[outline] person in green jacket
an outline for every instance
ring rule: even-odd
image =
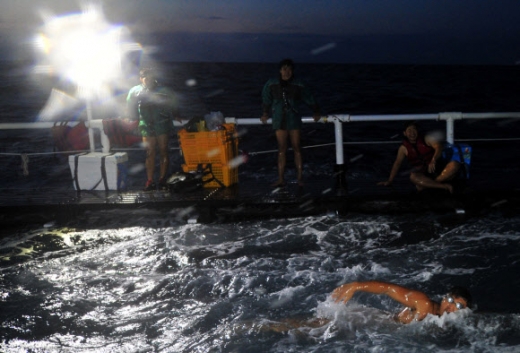
[[[264,86],[262,92],[263,113],[260,119],[264,125],[272,116],[272,126],[275,131],[278,147],[278,180],[272,185],[278,187],[285,186],[285,181],[286,155],[289,137],[294,153],[294,158],[297,174],[298,185],[303,187],[303,168],[300,142],[301,134],[302,120],[298,110],[301,103],[305,103],[313,112],[313,119],[317,122],[321,118],[318,104],[307,86],[300,80],[295,78],[293,74],[294,68],[294,62],[290,59],[283,59],[279,65],[279,77],[268,80]]]
[[[177,106],[177,101],[173,92],[168,88],[158,84],[157,77],[155,70],[151,68],[144,68],[140,70],[140,84],[131,88],[127,96],[127,108],[130,119],[134,120],[139,119],[139,128],[147,154],[145,163],[147,179],[144,189],[146,191],[151,191],[157,189],[154,180],[155,160],[157,147],[158,147],[160,158],[160,167],[159,186],[162,190],[167,188],[166,180],[169,165],[168,144],[169,133],[173,128],[173,120],[182,121],[178,115]]]

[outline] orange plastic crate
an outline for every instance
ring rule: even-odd
[[[199,132],[188,132],[183,129],[178,132],[179,142],[186,164],[191,165],[203,163],[207,163],[225,165],[231,160],[237,156],[238,146],[238,140],[235,136],[235,124],[223,124],[225,130]]]
[[[218,165],[212,164],[211,168],[213,175],[210,174],[204,175],[202,179],[204,183],[203,186],[209,188],[221,187],[222,185],[215,180],[208,182],[207,181],[213,178],[213,177],[217,179],[226,187],[228,187],[237,183],[238,183],[238,168],[232,168],[226,165]],[[190,172],[197,171],[199,165],[189,165],[183,164],[182,168],[184,172]],[[202,168],[206,171],[207,164],[202,164]]]

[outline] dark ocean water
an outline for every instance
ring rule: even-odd
[[[141,209],[89,212],[64,224],[53,222],[3,227],[0,243],[0,348],[2,352],[517,352],[520,348],[520,251],[519,240],[520,217],[491,209],[479,217],[448,222],[437,214],[404,215],[351,214],[343,217],[331,214],[309,217],[214,224],[186,224],[182,209],[159,211]],[[296,66],[296,74],[309,83],[325,114],[372,114],[460,112],[518,112],[517,88],[520,77],[520,67],[385,66],[363,65],[301,65]],[[260,91],[265,81],[278,71],[275,64],[181,64],[160,64],[164,83],[178,92],[184,117],[201,116],[213,110],[239,118],[260,117]],[[477,308],[404,326],[388,319],[400,307],[387,298],[359,294],[347,305],[332,304],[329,295],[336,286],[348,281],[375,279],[388,281],[422,290],[439,301],[451,285],[464,285],[472,291]],[[22,172],[19,153],[53,152],[49,131],[1,130],[2,188],[53,188],[70,170],[65,158],[43,155],[30,155],[29,176]],[[30,66],[6,66],[0,70],[0,122],[35,122],[53,87],[70,90],[66,83],[32,75]],[[346,147],[347,160],[363,155],[349,166],[348,178],[386,179],[398,145],[356,145]],[[499,168],[514,177],[519,170],[517,142],[475,142],[474,172],[482,173]],[[519,138],[520,124],[515,119],[456,122],[456,139]],[[344,123],[345,141],[398,141],[402,123]],[[276,175],[275,154],[252,154],[248,163],[240,167],[239,180],[253,179],[269,183]],[[244,126],[240,148],[254,153],[276,148],[270,126]],[[306,177],[329,175],[335,162],[333,147],[305,150]],[[136,82],[129,80],[117,90],[114,98],[94,104],[95,118],[122,116],[126,89]],[[333,134],[331,124],[305,125],[302,140],[305,147],[332,142]],[[270,328],[290,318],[326,318],[332,321],[316,329],[305,326],[278,333]],[[130,152],[131,186],[141,187],[144,176],[142,151]],[[433,121],[422,124],[425,130],[443,129],[443,123]],[[180,166],[181,156],[172,152],[172,171]],[[86,117],[82,109],[70,113],[70,118]]]

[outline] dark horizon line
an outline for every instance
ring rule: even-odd
[[[421,66],[419,67],[428,66],[449,66],[453,67],[462,66],[470,66],[477,67],[481,66],[488,67],[492,66],[499,67],[503,67],[520,66],[520,63],[506,64],[469,63],[465,64],[458,63],[454,64],[446,63],[406,63],[362,62],[345,62],[323,61],[307,61],[295,60],[295,63],[305,65],[339,65],[372,66]],[[191,61],[160,58],[151,58],[155,61],[166,63],[193,64],[244,64],[259,65],[257,64],[266,65],[277,65],[279,61],[235,61],[231,60],[227,61],[192,60]],[[34,59],[18,58],[13,59],[5,58],[0,58],[0,62],[5,63],[36,64]]]

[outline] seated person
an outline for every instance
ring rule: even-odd
[[[344,284],[333,291],[332,298],[337,302],[341,301],[345,303],[351,299],[356,292],[361,291],[376,294],[384,294],[404,305],[406,307],[395,317],[399,322],[407,324],[413,321],[421,321],[429,314],[440,316],[445,313],[451,313],[471,306],[471,295],[467,289],[460,287],[453,287],[443,299],[440,303],[432,301],[425,293],[390,283],[375,281],[368,281],[366,282],[353,282]]]
[[[448,182],[457,177],[462,165],[454,160],[447,161],[442,158],[443,144],[431,136],[419,134],[416,122],[412,121],[408,122],[403,133],[405,138],[398,150],[397,156],[387,181],[378,183],[378,185],[388,186],[391,185],[399,170],[404,159],[407,158],[413,169],[410,175],[411,182],[415,184],[417,189],[420,191],[426,188],[432,188],[443,189],[453,193],[453,186]]]

